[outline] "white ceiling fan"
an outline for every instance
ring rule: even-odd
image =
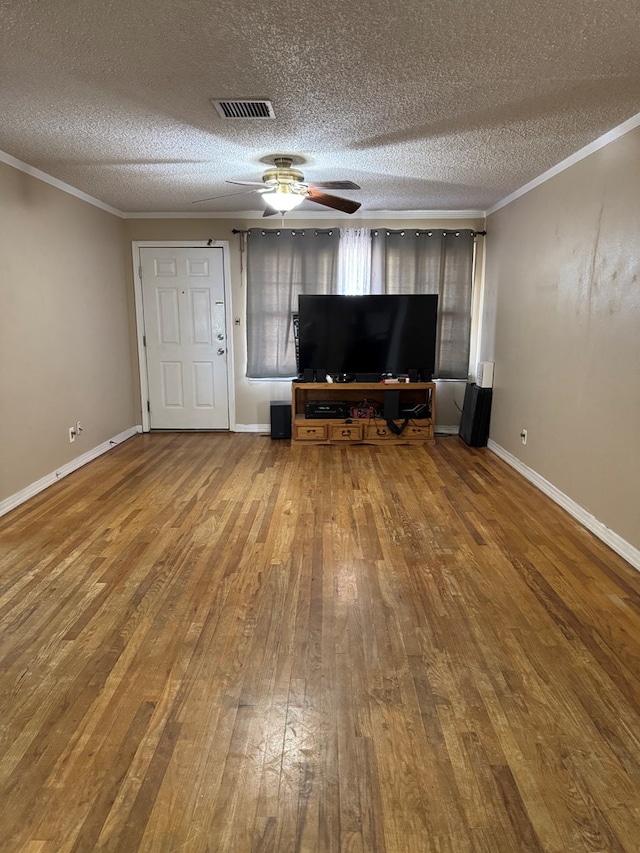
[[[357,190],[361,188],[352,181],[329,181],[325,182],[305,181],[303,173],[293,166],[294,159],[290,156],[279,155],[272,158],[274,165],[264,172],[261,182],[228,180],[227,183],[259,188],[245,191],[249,193],[257,193],[262,195],[268,206],[263,215],[268,216],[292,210],[306,200],[349,214],[355,213],[362,205],[358,202],[325,193],[324,189],[339,190]],[[227,196],[214,196],[193,202],[200,203]],[[231,193],[235,195],[243,193]]]

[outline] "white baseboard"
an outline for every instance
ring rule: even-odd
[[[555,486],[540,475],[494,441],[489,439],[487,447],[520,473],[565,510],[587,529],[600,539],[636,569],[640,571],[640,551],[606,526],[585,509],[559,490]]]
[[[267,433],[270,433],[270,424],[235,424],[232,429],[233,432]]]
[[[459,435],[459,425],[442,425],[436,424],[435,429],[435,435]]]
[[[126,430],[70,461],[46,476],[31,484],[17,493],[0,502],[0,516],[7,513],[69,474],[136,434],[142,432],[141,424]]]

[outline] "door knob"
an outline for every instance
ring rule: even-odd
[[[218,355],[222,355],[225,353],[225,349],[223,348],[218,348],[217,353]]]
[[[221,341],[224,340],[224,335],[221,333],[217,335],[217,340]]]

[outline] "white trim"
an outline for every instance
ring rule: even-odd
[[[378,220],[382,223],[392,220],[421,219],[441,219],[448,220],[485,218],[485,212],[481,210],[415,210],[399,211],[369,210],[361,208],[356,214],[339,217],[341,221],[349,222]],[[252,219],[261,220],[263,227],[282,227],[282,217],[272,216],[273,224],[264,221],[263,210],[249,210],[243,211],[229,210],[227,211],[191,212],[119,212],[124,219],[214,219],[237,220]],[[285,218],[285,225],[290,219],[299,220],[330,220],[335,223],[338,213],[326,211],[295,210]]]
[[[297,379],[297,375],[289,377],[242,377],[249,384],[272,383],[283,383],[290,386],[291,383]]]
[[[523,186],[491,207],[486,212],[487,216],[506,206],[528,192],[549,180],[622,136],[640,126],[640,113],[639,113],[573,154],[558,164]]]
[[[149,394],[148,376],[145,349],[143,341],[144,335],[144,317],[143,310],[140,248],[191,248],[221,248],[223,253],[223,264],[227,357],[227,382],[228,414],[229,424],[233,423],[235,416],[235,391],[233,367],[234,363],[231,276],[229,242],[218,240],[192,241],[178,240],[132,241],[132,249],[135,313],[138,361],[140,384],[140,399],[142,419],[142,432],[150,432],[150,421],[147,405]]]
[[[232,430],[233,432],[242,433],[265,433],[270,434],[271,429],[270,424],[235,424]]]
[[[36,168],[17,159],[3,151],[0,151],[0,161],[16,169],[81,200],[101,209],[120,218],[125,216],[122,212],[91,196],[47,174]]]
[[[477,362],[483,358],[484,352],[483,348],[485,329],[485,322],[486,278],[487,248],[485,243],[482,247],[482,255],[481,268],[479,276],[478,298],[472,309],[472,323],[475,317],[476,328],[476,346],[475,353],[470,358],[471,375],[476,376]],[[474,284],[478,283],[478,271],[476,267],[474,279]],[[477,240],[476,242],[476,261],[477,259]],[[485,226],[484,230],[486,231],[486,221]]]
[[[60,467],[53,472],[26,487],[17,493],[0,502],[0,516],[4,515],[47,488],[62,478],[72,473],[89,462],[142,431],[141,425],[137,425],[126,430]]]
[[[144,345],[144,319],[142,293],[141,262],[138,243],[132,242],[133,267],[136,338],[138,365],[138,373],[140,384],[140,396],[142,431],[146,433],[150,431],[150,418],[147,405],[149,398],[148,374],[146,363],[146,349]]]
[[[486,253],[484,244],[482,248],[482,264],[479,272],[478,267],[478,240],[474,238],[472,266],[472,286],[470,306],[470,325],[469,358],[467,368],[467,378],[475,374],[475,365],[479,359],[482,329],[484,296],[484,278]]]
[[[488,448],[521,474],[528,480],[576,519],[580,523],[636,569],[640,571],[640,551],[606,526],[585,509],[559,490],[551,483],[491,439],[488,440]]]

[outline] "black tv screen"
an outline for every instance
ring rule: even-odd
[[[430,379],[435,369],[437,315],[438,295],[417,294],[413,295],[377,295],[355,296],[327,295],[300,295],[299,300],[299,369],[323,369],[330,374],[381,373],[405,374],[412,369],[420,371],[423,378]]]

